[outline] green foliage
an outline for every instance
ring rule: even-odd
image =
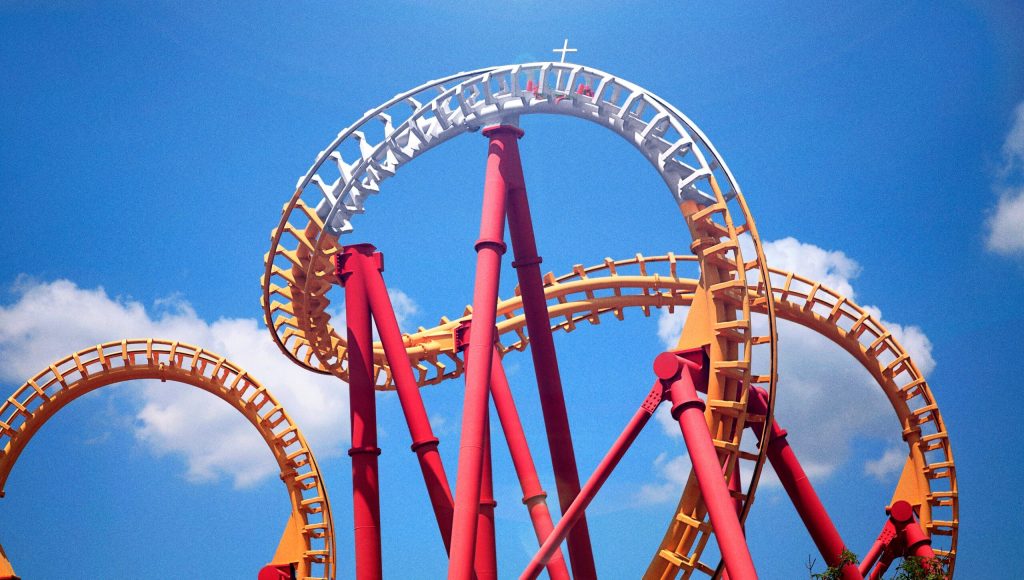
[[[945,580],[945,576],[943,563],[939,558],[926,560],[911,556],[903,559],[897,568],[896,574],[891,580]]]
[[[894,575],[889,580],[946,580],[945,569],[945,562],[940,558],[927,560],[911,556],[903,559],[897,567]],[[841,569],[847,565],[857,565],[859,561],[858,557],[848,549],[844,549],[838,566],[826,568],[822,573],[813,573],[816,561],[808,557],[807,567],[811,580],[841,580],[842,576]]]
[[[841,569],[847,565],[855,565],[859,563],[859,557],[848,549],[844,548],[838,566],[825,568],[827,569],[821,573],[813,573],[814,561],[809,560],[807,565],[812,580],[841,580],[842,576]]]

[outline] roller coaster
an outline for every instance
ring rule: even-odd
[[[354,547],[343,556],[352,558],[357,579],[383,577],[376,407],[377,390],[397,392],[426,488],[425,504],[434,513],[452,579],[497,578],[489,409],[493,403],[536,537],[537,551],[519,577],[597,578],[597,564],[586,521],[587,507],[660,404],[667,402],[683,436],[693,467],[660,541],[653,537],[645,578],[757,578],[743,528],[752,507],[765,462],[770,462],[825,561],[844,578],[881,578],[896,559],[914,557],[945,578],[953,575],[957,556],[958,492],[949,434],[927,380],[894,335],[870,312],[821,283],[768,265],[748,204],[727,165],[698,127],[669,103],[633,83],[592,68],[569,63],[546,62],[486,68],[431,81],[392,98],[347,127],[317,157],[285,205],[263,265],[262,304],[266,325],[283,355],[310,372],[334,376],[348,384],[351,421]],[[139,379],[181,382],[212,393],[242,413],[271,448],[293,507],[276,553],[258,575],[260,580],[335,579],[339,560],[329,502],[317,464],[303,434],[268,389],[236,364],[196,346],[154,338],[124,340],[90,347],[51,364],[18,388],[0,407],[0,494],[23,448],[47,420],[73,400],[106,385]],[[565,115],[596,123],[629,141],[661,175],[689,233],[689,253],[611,259],[558,276],[541,271],[519,150],[521,116]],[[777,377],[777,320],[787,320],[817,332],[846,351],[868,371],[887,398],[900,426],[908,457],[889,504],[878,508],[881,531],[858,565],[843,558],[847,547],[807,478],[774,412],[776,396],[787,396]],[[465,133],[481,133],[488,143],[472,305],[432,327],[402,332],[388,294],[381,252],[367,243],[342,243],[384,181],[424,152]],[[652,360],[651,389],[637,392],[637,409],[590,477],[580,481],[553,336],[602,321],[685,308],[686,321],[676,347]],[[532,357],[556,486],[557,508],[549,507],[504,368],[507,353],[528,350]],[[463,377],[465,389],[454,493],[419,388]],[[509,298],[497,295],[508,233],[518,284]],[[344,329],[332,327],[331,303],[344,302]],[[0,579],[17,577],[0,549]],[[713,537],[718,550],[705,551]]]

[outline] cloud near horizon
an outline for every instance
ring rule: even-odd
[[[1002,149],[1002,163],[998,170],[992,187],[999,195],[995,207],[990,209],[986,225],[987,229],[986,246],[991,252],[1012,257],[1024,257],[1024,178],[1024,102],[1020,102],[1015,109],[1012,125],[1006,136]]]
[[[789,440],[809,477],[817,483],[826,480],[839,468],[852,461],[862,462],[865,473],[881,481],[895,481],[902,467],[902,458],[894,459],[891,447],[879,458],[854,457],[854,441],[858,439],[882,440],[887,435],[900,432],[890,403],[867,371],[843,349],[811,330],[790,322],[779,320],[779,393],[775,417],[789,433]],[[857,295],[852,284],[861,271],[860,265],[841,251],[828,250],[789,237],[763,244],[766,256],[772,267],[795,272],[823,284],[852,299]],[[644,486],[640,496],[645,502],[676,501],[690,464],[685,455],[676,458],[658,457],[653,468],[660,477],[659,483]],[[931,342],[919,327],[903,325],[884,320],[878,307],[862,306],[886,326],[909,353],[922,372],[927,375],[935,366]],[[667,348],[675,347],[686,316],[686,308],[671,314],[663,310],[658,321],[658,335]],[[667,436],[682,439],[678,426],[664,407],[654,416]],[[763,485],[771,487],[778,483],[770,467],[764,471]],[[751,448],[753,439],[744,438],[744,448]],[[754,324],[767,324],[762,316]],[[665,492],[674,485],[674,493]]]
[[[201,319],[189,303],[179,296],[159,300],[149,308],[137,301],[109,295],[103,288],[85,289],[68,280],[40,281],[22,276],[12,286],[14,301],[0,307],[0,381],[16,387],[53,361],[96,344],[128,338],[155,337],[190,343],[224,356],[243,367],[274,394],[302,430],[315,454],[323,458],[342,454],[349,437],[347,386],[330,376],[317,375],[298,367],[280,353],[261,323],[248,318],[222,318],[212,322]],[[130,430],[144,447],[158,456],[175,456],[184,461],[186,479],[198,483],[230,478],[237,488],[257,484],[277,472],[276,463],[261,437],[239,413],[213,396],[197,389],[173,388],[157,381],[139,381],[140,388],[131,392],[134,409]],[[403,291],[390,291],[400,317],[415,313],[416,305]]]

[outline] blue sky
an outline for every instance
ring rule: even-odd
[[[13,1],[0,4],[0,206],[9,217],[0,280],[0,387],[11,391],[51,360],[104,340],[145,333],[194,340],[247,366],[290,406],[321,459],[336,513],[341,576],[352,576],[345,386],[308,376],[277,355],[260,320],[258,277],[281,207],[315,156],[342,128],[399,91],[454,72],[483,66],[548,59],[566,35],[580,51],[573,60],[626,78],[666,98],[700,126],[731,166],[777,263],[847,289],[904,331],[920,360],[933,359],[928,377],[950,429],[961,491],[960,576],[983,577],[1023,540],[1016,384],[1024,259],[1024,10],[1010,2],[866,2],[822,8],[794,3],[605,3],[598,7],[523,0],[496,7],[450,2],[235,4],[118,3]],[[46,425],[19,461],[0,503],[0,542],[25,578],[250,578],[272,554],[289,508],[268,453],[223,404],[176,386],[121,385],[79,400]],[[558,273],[610,257],[684,250],[688,241],[662,182],[637,152],[608,132],[574,119],[524,118],[523,164],[545,266]],[[778,412],[846,541],[862,553],[876,535],[896,476],[881,459],[900,443],[897,424],[865,374],[836,348],[785,328]],[[485,149],[480,138],[465,136],[426,156],[386,183],[356,231],[386,252],[388,284],[403,293],[403,321],[413,327],[459,313],[469,298]],[[658,317],[634,318],[557,337],[583,476],[591,470],[645,393],[651,360],[663,348]],[[629,577],[643,570],[668,520],[683,452],[680,439],[652,423],[590,511],[601,571],[607,577]],[[380,396],[386,573],[395,577],[440,576],[445,561],[394,396]],[[780,489],[765,484],[748,529],[755,562],[766,578],[800,578],[813,547]],[[505,451],[495,438],[500,562],[503,575],[517,574],[528,558],[531,534]],[[457,450],[461,381],[425,390],[451,475]],[[548,464],[528,356],[506,360],[539,467]],[[194,413],[187,425],[175,413]]]

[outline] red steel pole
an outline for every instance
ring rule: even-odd
[[[523,301],[523,308],[529,336],[531,355],[533,359],[560,507],[563,515],[580,491],[580,482],[554,343],[552,336],[540,265],[542,261],[538,254],[517,143],[514,139],[510,139],[506,150],[509,170],[513,184],[508,193],[508,216],[509,232],[514,255],[513,265],[516,269]],[[580,521],[573,527],[567,542],[569,555],[575,579],[596,579],[594,558],[586,518],[582,515]]]
[[[866,577],[871,570],[873,566],[882,554],[884,549],[889,541],[895,536],[895,529],[890,530],[891,524],[887,521],[880,536],[878,537],[860,563],[858,570],[861,575]]]
[[[545,564],[568,534],[581,518],[587,507],[651,417],[661,401],[664,388],[661,384],[655,384],[645,400],[604,457],[556,526],[520,576],[520,580],[532,580],[538,577]]]
[[[493,496],[493,492],[489,416],[485,415],[482,476],[477,530],[476,551],[474,568],[477,580],[496,580],[498,576],[497,571],[496,549],[494,519],[494,511],[497,504]]]
[[[361,580],[382,579],[378,461],[380,450],[377,446],[375,392],[373,381],[373,345],[370,308],[365,288],[362,261],[368,257],[357,246],[344,249],[345,258],[341,270],[341,281],[345,289],[352,448],[348,451],[352,461],[354,533],[356,577]]]
[[[366,262],[365,283],[374,320],[391,370],[399,400],[413,441],[411,449],[416,453],[446,551],[450,551],[453,510],[453,501],[448,480],[438,450],[438,441],[433,432],[411,367],[397,320],[382,274],[383,268],[383,256],[370,244],[361,244],[362,251],[373,258]]]
[[[523,502],[527,508],[539,543],[542,544],[551,534],[554,528],[546,501],[547,495],[540,483],[536,469],[503,367],[500,355],[495,347],[492,358],[491,375],[491,394],[523,493]],[[570,576],[561,550],[557,549],[547,563],[547,570],[552,580],[569,580]]]
[[[679,423],[704,502],[707,508],[725,566],[732,580],[756,579],[757,575],[746,542],[744,534],[722,473],[722,468],[704,417],[705,404],[697,395],[693,373],[701,370],[701,365],[671,353],[661,353],[654,362],[655,373],[669,392],[672,402],[672,415]]]
[[[787,432],[773,419],[769,436],[767,455],[773,468],[827,565],[833,567],[838,566],[846,546],[796,457],[787,439]],[[753,387],[749,390],[748,409],[751,414],[766,415],[768,408],[768,394],[763,388]],[[863,575],[853,563],[842,567],[842,579],[847,580],[863,580]],[[763,421],[759,422],[751,421],[749,424],[760,441],[763,431]]]
[[[859,573],[873,579],[880,579],[896,557],[918,557],[925,568],[937,565],[934,552],[931,548],[930,539],[919,526],[912,507],[908,502],[901,500],[892,504],[888,510],[888,516],[880,534],[865,557],[860,564]]]
[[[738,515],[742,510],[742,501],[737,495],[742,493],[742,486],[740,470],[740,464],[737,462],[734,466],[733,471],[728,480],[728,487],[733,503],[734,508]]]
[[[451,554],[448,573],[449,580],[469,580],[472,576],[481,483],[485,419],[488,412],[488,395],[501,259],[506,249],[504,242],[505,203],[508,186],[505,152],[510,142],[514,144],[517,129],[513,127],[499,127],[484,133],[490,137],[480,230],[480,238],[475,245],[477,257],[472,319],[473,329],[465,356],[466,371],[464,404],[454,511]]]
[[[892,504],[889,510],[890,517],[900,532],[905,554],[916,557],[922,560],[930,561],[935,559],[935,554],[931,547],[931,540],[923,531],[918,523],[912,507],[908,502],[901,500]]]
[[[883,552],[880,559],[868,578],[871,580],[881,580],[884,574],[890,566],[895,558],[895,553],[887,550]]]

